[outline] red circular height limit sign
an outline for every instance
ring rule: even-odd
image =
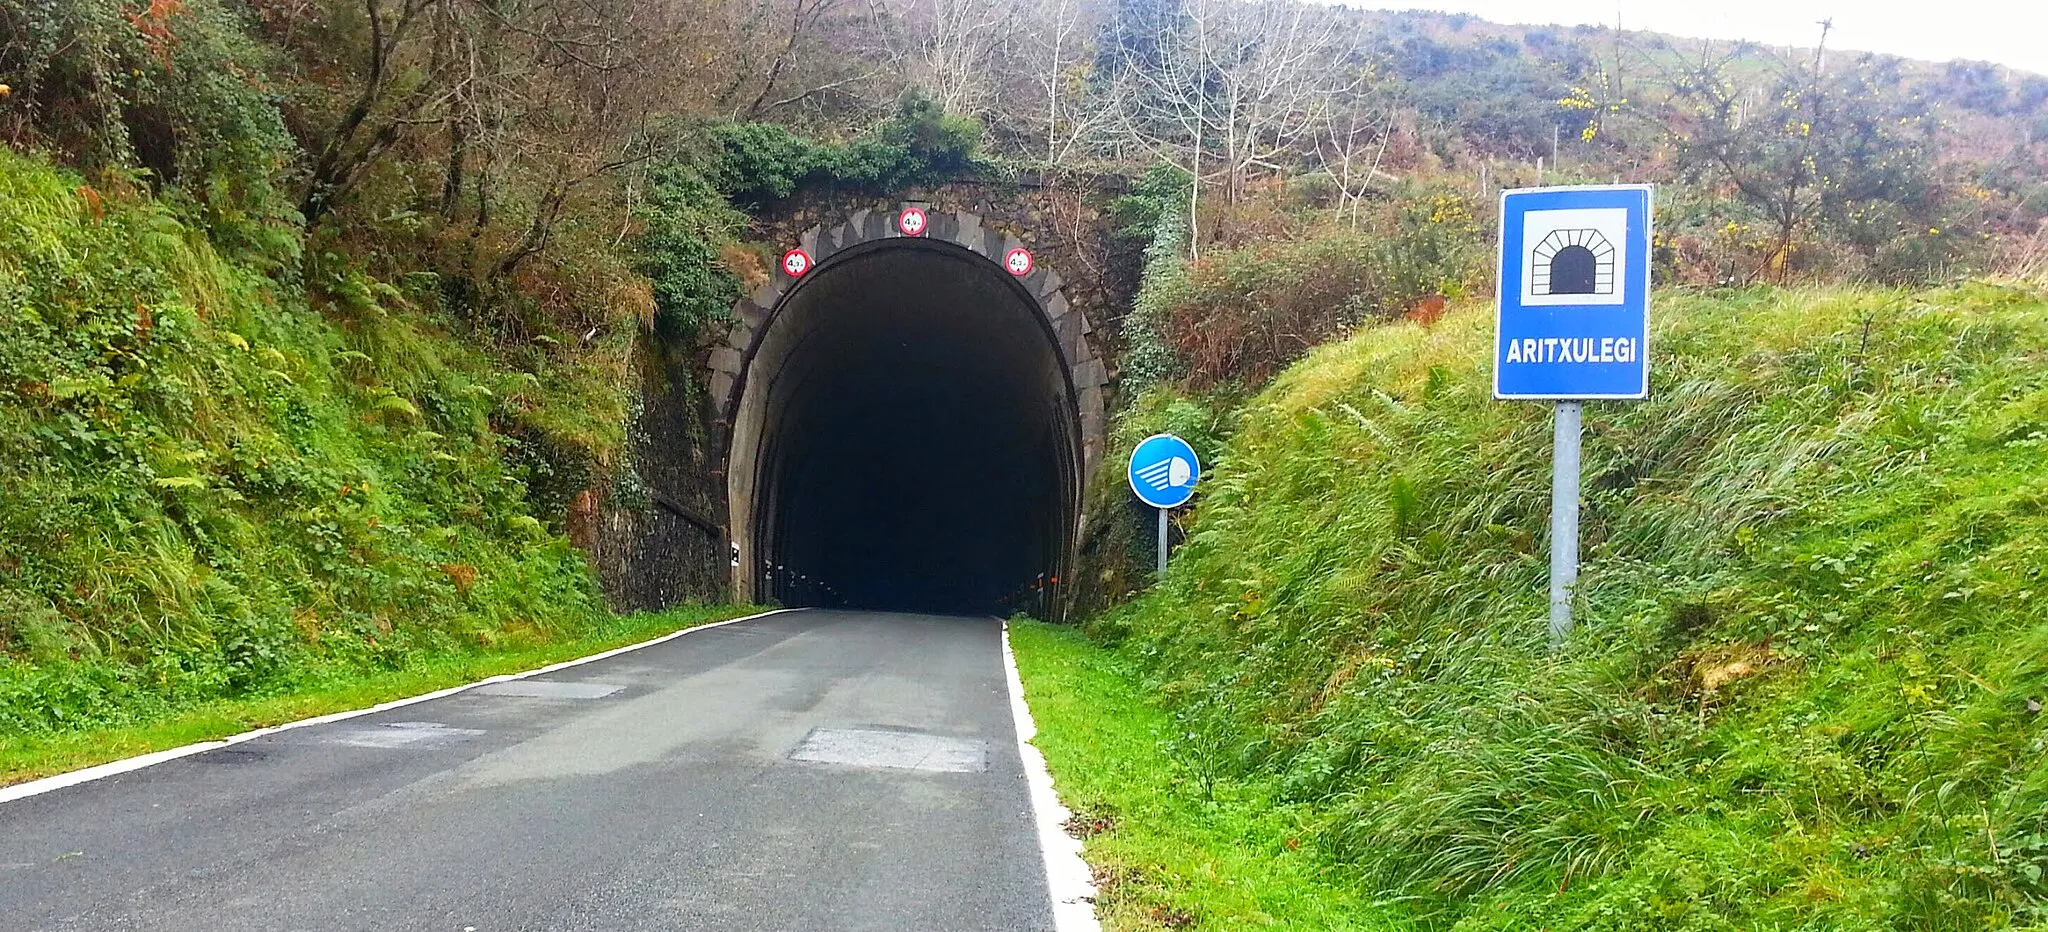
[[[1026,249],[1020,247],[1009,250],[1006,254],[1004,260],[1005,267],[1011,274],[1021,277],[1029,274],[1034,268],[1032,256]]]
[[[786,252],[782,258],[782,268],[791,278],[800,277],[808,271],[811,265],[811,258],[802,248],[794,248]]]
[[[921,208],[913,206],[904,209],[899,213],[898,224],[900,232],[907,236],[923,236],[927,230],[928,220],[926,212]]]

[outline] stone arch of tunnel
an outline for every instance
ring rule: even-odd
[[[1084,487],[1104,446],[1106,369],[1094,350],[1087,316],[1067,303],[1059,274],[1041,264],[1019,277],[1001,263],[1022,241],[963,212],[932,212],[921,235],[905,235],[894,212],[860,211],[835,229],[813,228],[799,240],[812,265],[798,277],[784,270],[735,308],[736,325],[712,357],[711,397],[722,436],[734,593],[757,601],[955,613],[1060,613],[1079,535]]]

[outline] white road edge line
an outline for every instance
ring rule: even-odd
[[[366,708],[332,713],[241,733],[224,738],[145,754],[0,788],[0,804],[114,776],[289,730],[341,721],[455,695],[480,686],[528,678],[603,660],[622,654],[661,644],[688,634],[802,609],[776,609],[765,612],[687,628],[645,641],[519,673],[498,675],[475,682],[387,702]]]
[[[1022,683],[1010,642],[1008,621],[1002,621],[1002,651],[1018,746],[1029,787],[1029,795],[1038,831],[1047,884],[1052,900],[1056,932],[1099,932],[1100,926],[1094,911],[1094,899],[1098,892],[1090,869],[1082,855],[1083,843],[1066,832],[1064,826],[1071,813],[1058,798],[1043,754],[1031,742],[1037,731],[1026,702]]]

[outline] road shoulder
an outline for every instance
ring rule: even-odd
[[[160,764],[286,730],[348,719],[455,694],[487,684],[536,676],[663,643],[688,633],[768,616],[789,610],[751,611],[741,606],[643,615],[644,624],[628,626],[624,633],[562,642],[522,651],[457,656],[413,670],[392,672],[332,687],[271,697],[213,702],[161,721],[114,729],[93,729],[54,735],[0,737],[0,804]]]

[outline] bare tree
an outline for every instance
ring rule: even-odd
[[[911,59],[913,81],[948,113],[982,117],[991,113],[999,102],[1000,86],[997,64],[1017,24],[1020,10],[1009,0],[913,0],[906,14],[919,34]]]
[[[748,120],[762,119],[784,107],[867,82],[888,69],[877,65],[874,49],[850,50],[849,43],[864,42],[883,17],[877,8],[872,18],[855,8],[854,0],[732,0],[707,5],[702,23],[684,26],[694,32],[717,32],[715,66],[725,79],[716,103],[728,116]],[[885,63],[896,56],[885,45]]]
[[[1042,0],[1031,18],[1030,52],[1025,63],[1042,102],[1042,110],[1027,118],[1042,123],[1045,163],[1062,166],[1097,143],[1105,130],[1116,124],[1127,81],[1097,79],[1086,38],[1093,26],[1086,17],[1081,0]]]
[[[1394,131],[1394,111],[1388,107],[1384,116],[1359,105],[1326,111],[1322,137],[1317,141],[1316,153],[1324,171],[1338,186],[1338,199],[1334,212],[1337,220],[1357,229],[1364,198],[1376,181],[1386,175],[1379,169]]]
[[[1123,131],[1140,147],[1186,168],[1191,177],[1189,212],[1192,225],[1205,186],[1216,187],[1226,204],[1240,200],[1255,174],[1286,170],[1285,164],[1315,145],[1314,135],[1327,125],[1330,106],[1356,93],[1365,83],[1369,71],[1358,63],[1337,15],[1289,0],[1187,0],[1172,21],[1160,25],[1146,56],[1125,56],[1120,80],[1129,86],[1121,110]],[[1191,228],[1190,251],[1199,252],[1200,229]]]
[[[319,144],[308,173],[300,210],[309,225],[317,223],[361,178],[365,170],[399,142],[407,128],[429,104],[440,84],[436,79],[444,66],[444,42],[434,41],[422,67],[427,78],[408,74],[404,57],[422,26],[434,27],[438,38],[444,37],[451,21],[440,0],[402,0],[394,10],[380,0],[364,0],[362,9],[367,35],[358,89]],[[410,79],[411,91],[401,88]]]

